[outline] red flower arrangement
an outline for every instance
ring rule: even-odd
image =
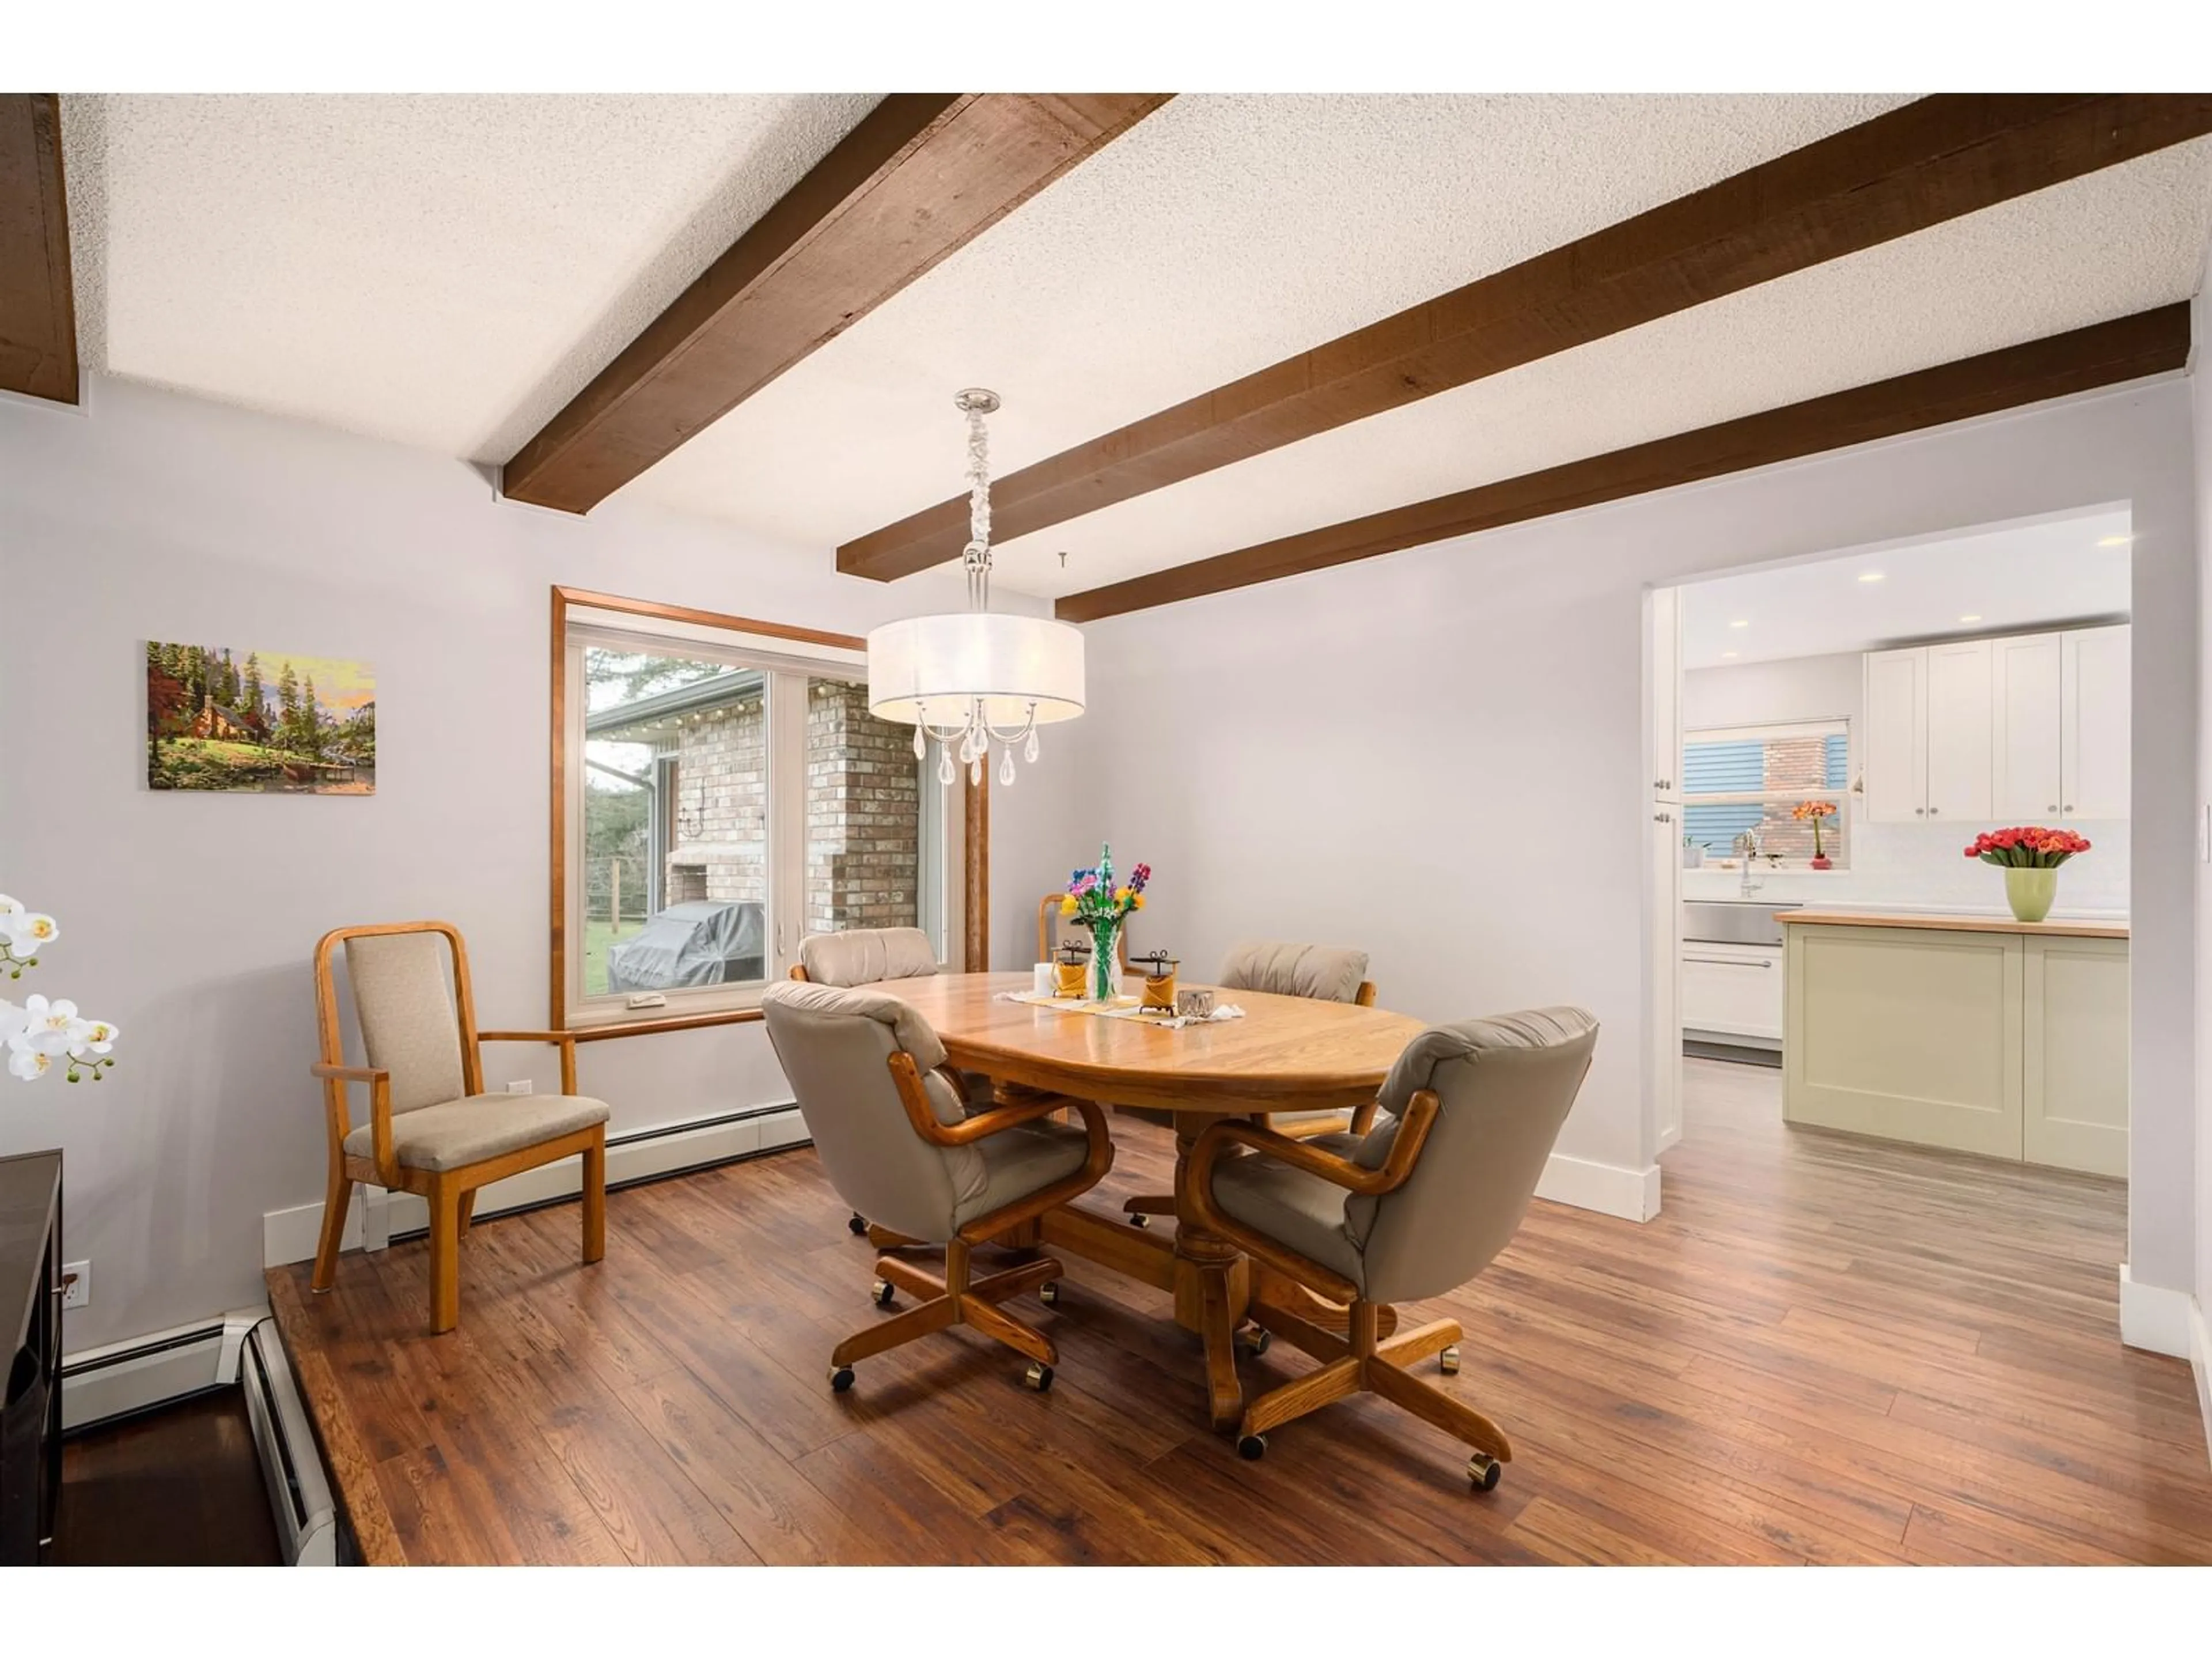
[[[2009,868],[2055,868],[2077,854],[2091,851],[2092,842],[2072,831],[2039,826],[2020,826],[1984,833],[1964,849],[1965,856]]]

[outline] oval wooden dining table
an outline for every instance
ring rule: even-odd
[[[1031,988],[1028,974],[952,974],[880,982],[868,988],[907,1000],[932,1024],[955,1066],[987,1076],[1006,1096],[1035,1090],[1113,1105],[1151,1108],[1172,1113],[1176,1136],[1176,1232],[1170,1239],[1078,1202],[1060,1207],[1038,1223],[1039,1242],[1172,1292],[1176,1322],[1202,1337],[1210,1419],[1217,1430],[1234,1427],[1243,1407],[1235,1364],[1235,1334],[1256,1295],[1315,1322],[1336,1323],[1335,1311],[1288,1280],[1255,1267],[1234,1245],[1194,1220],[1186,1188],[1190,1148],[1212,1121],[1266,1112],[1354,1108],[1371,1100],[1400,1053],[1423,1023],[1382,1009],[1242,990],[1216,992],[1218,1000],[1243,1009],[1243,1018],[1174,1027],[1144,1018],[1104,1017],[1003,998]]]

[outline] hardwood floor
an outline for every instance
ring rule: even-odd
[[[2124,1250],[2122,1189],[2096,1178],[1783,1128],[1776,1072],[1690,1060],[1686,1141],[1666,1157],[1665,1213],[1643,1226],[1539,1202],[1509,1251],[1461,1293],[1404,1312],[1465,1322],[1464,1370],[1445,1385],[1501,1422],[1517,1452],[1496,1493],[1470,1494],[1454,1443],[1370,1396],[1282,1430],[1256,1464],[1206,1431],[1196,1342],[1165,1318],[1165,1296],[1072,1261],[1058,1309],[1022,1308],[1061,1346],[1057,1382],[1042,1396],[1019,1386],[1020,1360],[958,1331],[871,1359],[848,1395],[827,1387],[830,1346],[870,1320],[871,1253],[807,1151],[612,1194],[605,1262],[580,1268],[570,1206],[479,1223],[466,1249],[460,1329],[428,1337],[423,1243],[343,1258],[332,1296],[308,1297],[306,1265],[271,1271],[271,1291],[367,1557],[427,1561],[1361,1563],[1364,1562],[2212,1562],[2212,1474],[2187,1364],[2118,1346],[2115,1268]],[[1121,1164],[1091,1203],[1163,1188],[1171,1158],[1166,1133],[1121,1120]],[[1310,1364],[1281,1344],[1244,1366],[1248,1388],[1271,1387]]]
[[[156,1412],[88,1430],[66,1442],[52,1562],[63,1565],[275,1565],[279,1560],[277,1537],[241,1392],[234,1389],[198,1396]]]

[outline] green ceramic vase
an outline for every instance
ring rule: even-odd
[[[2014,917],[2022,922],[2035,923],[2045,920],[2054,902],[2059,871],[2057,866],[2045,867],[2008,867],[2004,871],[2008,901]]]

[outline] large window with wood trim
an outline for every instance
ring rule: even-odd
[[[921,927],[936,943],[940,961],[957,947],[959,881],[946,856],[959,842],[945,820],[959,805],[923,773],[907,728],[868,713],[864,651],[859,640],[617,601],[591,604],[556,596],[562,680],[556,809],[561,830],[556,927],[558,1016],[570,1024],[713,1014],[752,1006],[765,983],[787,974],[805,934],[866,927]]]

